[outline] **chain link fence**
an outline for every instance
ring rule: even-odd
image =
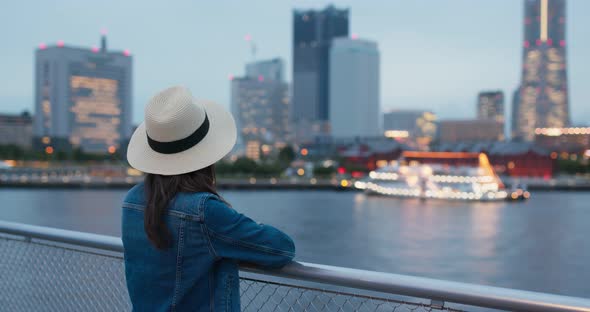
[[[0,236],[0,311],[130,311],[131,307],[125,285],[123,260],[121,254],[44,241],[28,240],[14,237]],[[427,311],[456,310],[434,305],[427,301],[411,302],[384,297],[376,297],[297,285],[293,283],[253,277],[242,277],[241,282],[241,303],[243,311]]]
[[[361,295],[347,292],[333,291],[324,289],[304,287],[246,278],[241,278],[241,290],[242,310],[247,311],[368,311],[444,311],[462,311],[460,310],[440,307],[436,307],[429,303],[413,302]]]

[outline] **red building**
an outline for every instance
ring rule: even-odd
[[[415,161],[424,164],[437,164],[453,166],[457,167],[460,166],[479,166],[479,153],[461,152],[423,152],[407,151],[402,154],[403,158],[406,162],[411,162]]]
[[[590,127],[572,127],[570,128],[539,128],[535,129],[535,144],[544,147],[550,151],[560,155],[564,158],[566,158],[571,154],[584,155],[590,148]]]
[[[373,170],[391,161],[398,159],[404,150],[404,146],[393,140],[377,140],[375,141],[370,141],[360,142],[338,146],[337,149],[338,155],[344,158],[344,166],[350,166],[361,167],[368,171]]]
[[[556,168],[556,161],[552,154],[543,148],[527,142],[493,142],[485,144],[457,144],[440,146],[437,150],[441,151],[454,152],[485,153],[488,157],[497,174],[521,177],[540,177],[549,178],[554,175]]]
[[[551,178],[556,170],[556,160],[550,152],[531,143],[525,142],[499,142],[468,144],[464,143],[454,144],[444,144],[436,148],[434,152],[423,152],[407,151],[408,148],[394,141],[368,142],[342,145],[337,148],[339,155],[344,158],[344,165],[361,167],[367,170],[373,170],[394,160],[399,160],[402,155],[405,162],[416,161],[423,163],[447,164],[453,166],[472,166],[477,165],[479,161],[478,156],[480,152],[486,154],[492,167],[497,174],[519,177],[536,177]]]
[[[497,154],[488,156],[497,173],[517,177],[536,177],[551,178],[553,175],[556,168],[555,160],[545,154],[538,153],[533,150],[530,150],[523,153],[513,154]]]

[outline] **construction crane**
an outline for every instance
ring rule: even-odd
[[[253,62],[254,60],[255,62],[257,49],[256,44],[250,34],[246,34],[244,37],[244,40],[249,44],[252,60]]]

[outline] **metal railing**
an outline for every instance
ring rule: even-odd
[[[294,262],[279,270],[265,270],[255,267],[241,266],[241,293],[242,309],[246,311],[433,311],[446,310],[453,311],[495,309],[525,311],[590,311],[590,299],[454,282],[432,279],[351,269],[307,263]],[[131,310],[125,285],[122,255],[123,248],[120,238],[0,221],[0,311],[110,311]]]

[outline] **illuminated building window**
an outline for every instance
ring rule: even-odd
[[[250,158],[251,159],[256,160],[260,159],[260,147],[261,145],[259,141],[248,141],[246,145],[246,157]]]
[[[71,100],[73,104],[70,110],[74,115],[74,120],[70,142],[76,145],[88,145],[93,147],[104,151],[109,150],[111,146],[116,149],[121,138],[119,127],[121,113],[120,102],[117,94],[118,88],[118,81],[113,79],[100,78],[80,76],[70,76]]]

